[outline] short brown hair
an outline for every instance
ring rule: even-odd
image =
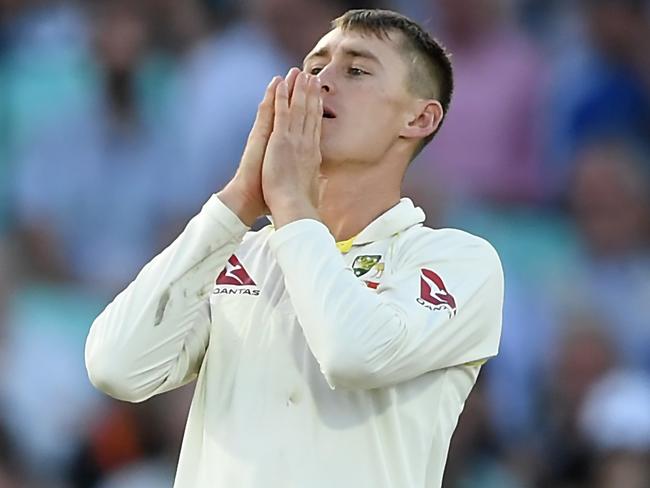
[[[434,39],[417,23],[405,16],[394,11],[381,9],[356,9],[348,11],[332,21],[331,27],[340,29],[344,31],[349,30],[372,34],[385,40],[391,32],[400,32],[403,37],[403,42],[400,47],[410,67],[409,78],[409,90],[415,95],[425,98],[430,98],[438,100],[446,114],[451,101],[453,90],[453,74],[450,56],[446,50],[438,41]],[[414,153],[414,157],[429,143],[440,128],[440,126],[430,135],[424,138]]]

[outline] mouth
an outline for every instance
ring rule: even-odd
[[[323,118],[331,119],[336,118],[336,116],[332,110],[326,107],[323,110]]]

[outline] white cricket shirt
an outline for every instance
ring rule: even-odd
[[[198,378],[188,419],[174,488],[440,488],[451,435],[482,362],[497,354],[501,325],[503,277],[498,255],[485,240],[457,230],[424,228],[424,213],[406,198],[376,219],[353,240],[337,245],[325,225],[312,219],[297,220],[275,231],[271,225],[253,233],[214,195],[168,248],[154,258],[94,321],[86,343],[86,363],[92,384],[117,399],[138,402]]]

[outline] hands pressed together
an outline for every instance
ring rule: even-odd
[[[256,218],[269,212],[273,215],[276,228],[300,218],[318,218],[317,208],[319,172],[321,162],[320,141],[323,112],[320,80],[315,76],[304,73],[293,67],[285,78],[275,76],[268,86],[261,102],[238,169],[234,177],[219,194],[220,199],[239,216],[245,224],[252,225]]]

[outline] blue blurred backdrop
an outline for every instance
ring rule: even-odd
[[[650,11],[648,0],[407,0],[355,2],[331,0],[0,0],[0,488],[170,488],[192,386],[137,405],[120,404],[92,390],[83,365],[84,340],[92,319],[151,257],[167,245],[212,192],[218,191],[234,172],[264,88],[273,75],[287,73],[328,29],[329,20],[351,7],[379,6],[397,9],[421,23],[452,51],[457,87],[445,127],[411,167],[403,190],[427,211],[429,225],[460,227],[488,238],[501,253],[507,277],[504,328],[500,356],[489,362],[467,404],[452,444],[444,488],[647,488],[650,484]]]

